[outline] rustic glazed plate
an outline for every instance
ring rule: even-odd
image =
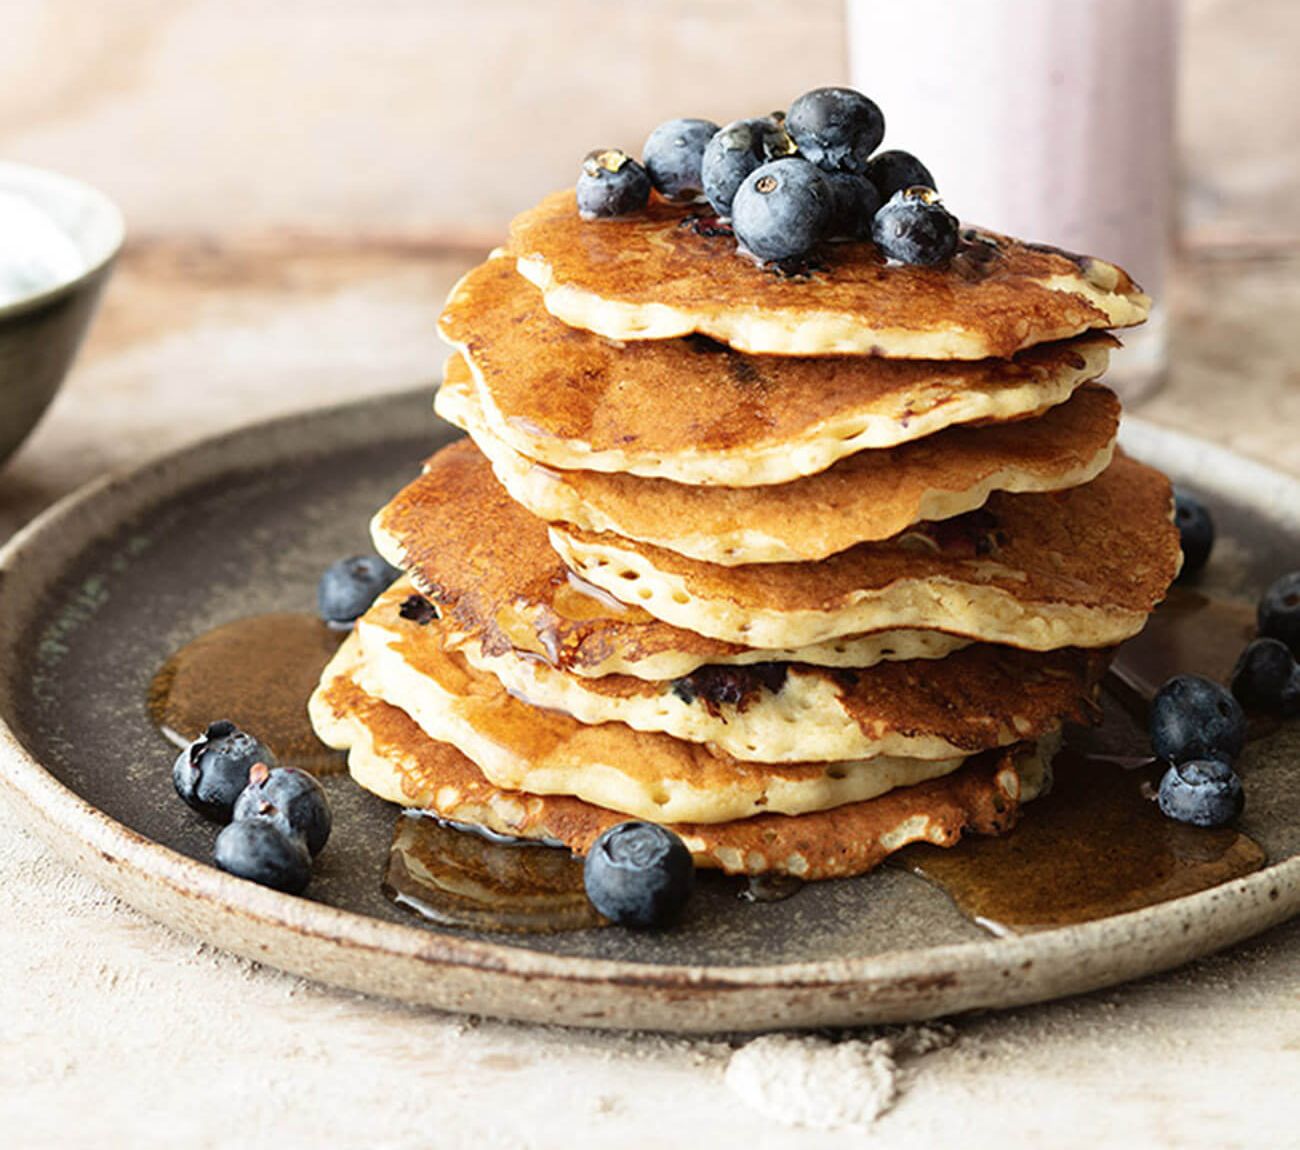
[[[1160,971],[1260,932],[1300,911],[1300,784],[1294,728],[1252,747],[1243,766],[1251,798],[1242,827],[1269,852],[1266,869],[1202,893],[1110,918],[1014,938],[994,938],[959,915],[945,895],[909,873],[887,868],[861,879],[814,884],[787,901],[755,905],[738,900],[735,881],[708,875],[680,928],[656,935],[609,930],[525,936],[471,934],[427,925],[385,900],[380,885],[396,811],[337,776],[327,780],[336,809],[336,827],[307,898],[289,897],[225,875],[208,864],[213,832],[174,798],[169,779],[173,750],[150,723],[145,695],[154,670],[184,642],[216,624],[268,610],[311,610],[317,573],[337,556],[365,549],[367,518],[453,430],[434,422],[428,390],[307,414],[226,435],[82,490],[39,518],[0,553],[0,780],[25,819],[57,852],[145,913],[221,947],[324,982],[448,1009],[561,1024],[688,1031],[736,1030],[896,1021],[1045,1000]],[[1129,421],[1124,433],[1131,452],[1195,483],[1217,512],[1221,536],[1209,579],[1213,590],[1253,596],[1269,578],[1300,563],[1300,484],[1204,443]]]

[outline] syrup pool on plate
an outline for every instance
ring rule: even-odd
[[[153,721],[170,741],[183,748],[215,720],[228,719],[266,743],[281,761],[319,774],[340,770],[344,764],[343,757],[323,744],[312,729],[306,706],[324,668],[344,636],[314,616],[301,613],[272,613],[235,620],[199,635],[173,654],[156,673],[149,690],[148,705]]]
[[[582,861],[563,848],[512,840],[452,825],[417,811],[404,813],[398,818],[383,887],[392,902],[440,925],[488,931],[548,932],[584,929],[605,925],[605,920],[593,909],[585,893]]]
[[[1145,727],[1147,705],[1162,684],[1176,674],[1195,673],[1226,683],[1236,659],[1256,630],[1253,606],[1214,598],[1177,586],[1150,617],[1143,631],[1118,649],[1106,683],[1113,701],[1099,730],[1073,732],[1053,764],[1054,782],[1050,793],[1028,804],[1017,827],[1004,838],[969,837],[946,851],[922,845],[906,848],[893,861],[941,887],[967,917],[998,934],[1013,934],[1088,921],[1153,905],[1238,878],[1264,865],[1267,856],[1257,842],[1232,827],[1199,828],[1166,819],[1155,802],[1155,791],[1165,767],[1151,759]]]
[[[1153,797],[1164,765],[1129,766],[1118,756],[1086,754],[1068,747],[1054,760],[1052,792],[1028,805],[1016,829],[1002,837],[970,836],[948,850],[918,844],[901,851],[897,862],[944,889],[962,913],[995,934],[1010,935],[1074,924],[1135,910],[1215,886],[1258,869],[1266,860],[1261,846],[1232,827],[1206,828],[1184,825],[1162,815]]]
[[[1175,674],[1196,673],[1226,685],[1237,658],[1256,632],[1255,604],[1209,597],[1197,591],[1176,585],[1147,621],[1143,631],[1120,647],[1110,668],[1110,678],[1132,696],[1128,700],[1143,717],[1146,705],[1164,682]]]

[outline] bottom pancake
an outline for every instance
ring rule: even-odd
[[[865,874],[906,844],[919,841],[950,847],[966,833],[997,835],[1013,828],[1021,805],[1042,791],[1056,740],[977,755],[951,775],[888,792],[877,798],[800,816],[765,814],[719,824],[672,824],[700,865],[738,874],[786,873],[810,880]],[[310,701],[315,729],[332,745],[347,749],[350,773],[362,787],[388,801],[496,833],[560,845],[582,855],[605,829],[627,819],[624,815],[569,796],[537,796],[492,786],[470,760],[450,745],[433,740],[402,711],[367,694],[346,673],[326,677]]]

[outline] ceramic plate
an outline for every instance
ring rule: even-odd
[[[910,1020],[978,1008],[1011,1006],[1099,987],[1170,967],[1255,934],[1300,911],[1300,794],[1291,753],[1275,739],[1249,763],[1250,802],[1243,827],[1268,849],[1269,866],[1241,880],[1142,911],[1015,938],[993,938],[960,916],[943,893],[905,872],[886,868],[864,878],[814,884],[787,901],[755,905],[738,900],[736,881],[710,875],[679,929],[654,935],[608,930],[532,936],[478,935],[429,926],[386,901],[379,888],[396,811],[337,776],[329,780],[337,824],[307,898],[288,897],[226,875],[207,864],[214,832],[175,799],[168,779],[173,751],[150,723],[144,699],[153,671],[184,642],[218,623],[269,610],[311,610],[318,573],[333,558],[367,548],[367,519],[453,431],[433,421],[427,388],[418,393],[296,416],[212,440],[83,490],[40,517],[0,553],[0,776],[21,813],[57,852],[147,914],[221,947],[321,981],[448,1009],[562,1024],[689,1031],[744,1030]],[[1132,452],[1195,484],[1214,506],[1222,534],[1211,576],[1226,590],[1249,595],[1300,558],[1300,484],[1208,445],[1130,421],[1124,435]]]

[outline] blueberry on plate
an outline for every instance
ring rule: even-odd
[[[1246,720],[1240,705],[1230,692],[1210,679],[1195,674],[1181,674],[1167,680],[1152,699],[1149,716],[1151,747],[1157,757],[1174,764],[1214,758],[1231,764],[1242,750],[1246,739]]]
[[[317,600],[319,613],[324,620],[335,625],[350,625],[369,608],[379,594],[389,586],[401,573],[375,553],[353,556],[337,561],[325,570],[318,583]]]
[[[725,218],[731,216],[733,198],[741,185],[752,172],[766,162],[795,153],[796,147],[781,122],[770,116],[734,121],[716,132],[705,147],[701,163],[701,176],[704,194],[718,215]]]
[[[1174,486],[1175,522],[1179,531],[1183,560],[1180,577],[1193,574],[1205,566],[1214,543],[1215,531],[1212,519],[1207,508],[1195,495],[1183,488]]]
[[[616,924],[641,928],[666,926],[679,917],[694,886],[694,860],[682,840],[670,830],[648,822],[628,821],[607,829],[594,843],[584,862],[584,883],[589,900],[598,912]]]
[[[1294,654],[1300,657],[1300,571],[1294,571],[1281,577],[1271,584],[1259,602],[1257,611],[1258,629],[1261,635],[1277,639],[1287,645]]]
[[[849,88],[827,87],[812,90],[800,96],[791,104],[786,117],[786,127],[804,157],[823,169],[865,173],[870,156],[879,147],[884,135],[884,117],[877,105],[861,93]]]
[[[720,127],[711,121],[695,118],[678,118],[661,123],[649,135],[643,149],[642,163],[655,189],[666,198],[676,201],[695,201],[703,197],[701,166],[705,147]]]
[[[290,836],[301,837],[313,857],[321,852],[329,837],[332,826],[332,810],[326,794],[320,783],[309,773],[294,767],[269,768],[258,764],[249,773],[248,783],[234,804],[233,820],[259,818],[269,820]]]
[[[1292,715],[1300,712],[1300,670],[1290,649],[1279,640],[1272,638],[1257,638],[1247,645],[1232,672],[1231,687],[1233,694],[1246,706],[1269,712]]]
[[[889,150],[878,153],[871,158],[866,169],[866,175],[876,187],[882,202],[887,202],[898,192],[910,187],[919,186],[937,190],[937,185],[929,170],[913,154],[900,150]]]
[[[748,176],[735,194],[732,206],[732,224],[737,238],[746,249],[762,260],[783,260],[805,255],[823,237],[831,212],[831,194],[823,173],[813,165],[797,157],[789,157],[762,165]]]
[[[872,238],[885,256],[900,263],[918,265],[936,265],[947,261],[956,249],[958,238],[958,221],[943,206],[936,192],[925,187],[912,187],[896,193],[877,213],[872,224]]]
[[[836,171],[823,173],[831,195],[831,210],[827,230],[827,239],[870,240],[873,219],[881,204],[881,199],[874,185],[865,177],[853,173]]]
[[[258,763],[274,765],[277,760],[268,747],[227,720],[220,720],[209,725],[201,735],[180,752],[173,765],[172,777],[177,794],[192,808],[209,819],[221,822],[229,822],[235,802],[248,783],[251,769]]]
[[[264,819],[246,819],[232,822],[218,834],[214,847],[214,861],[219,868],[237,876],[291,894],[298,894],[305,890],[311,878],[311,856],[301,838],[288,835],[274,822]]]
[[[1216,827],[1230,822],[1240,814],[1244,805],[1244,795],[1240,779],[1228,764],[1214,759],[1191,761],[1170,767],[1162,778],[1158,792],[1158,806],[1167,817],[1201,827]]]
[[[644,209],[648,203],[651,187],[650,177],[643,166],[619,149],[598,149],[589,153],[584,159],[576,190],[578,208],[582,218],[589,220],[627,215]]]

